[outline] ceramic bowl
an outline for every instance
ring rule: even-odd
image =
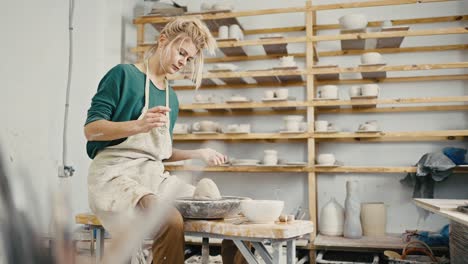
[[[379,64],[384,63],[383,58],[381,54],[377,52],[368,52],[363,54],[362,54],[360,59],[362,64]]]
[[[304,117],[299,115],[291,115],[283,117],[284,122],[285,121],[289,121],[300,122],[302,121]]]
[[[321,165],[334,165],[336,160],[334,154],[319,154],[317,159],[317,163]]]
[[[366,27],[368,22],[365,16],[361,14],[349,14],[343,16],[339,18],[339,22],[342,29],[347,30],[354,30],[361,29]]]
[[[273,223],[278,220],[278,218],[281,214],[284,207],[284,201],[276,200],[242,200],[240,206],[241,204],[241,211],[247,218],[250,222],[257,223]]]

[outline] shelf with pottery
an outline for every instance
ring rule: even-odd
[[[316,107],[337,106],[359,106],[372,105],[395,104],[405,104],[428,103],[453,103],[468,102],[468,96],[449,96],[445,97],[437,97],[405,98],[383,99],[355,99],[351,100],[329,99],[328,100],[321,98],[317,98],[309,104]],[[437,106],[423,106],[428,108],[434,107],[435,110]],[[358,109],[353,111],[359,111]]]
[[[334,167],[316,167],[312,169],[316,172],[325,173],[405,173],[416,172],[417,167],[411,166],[400,166],[402,167],[396,166],[375,166],[371,167],[367,166],[336,166]],[[466,174],[468,171],[468,167],[459,166],[459,167],[454,168],[454,173],[461,173]]]
[[[317,142],[391,142],[398,142],[409,141],[413,142],[420,141],[434,141],[457,140],[466,140],[468,136],[468,130],[437,130],[439,131],[434,131],[390,132],[381,131],[375,132],[371,131],[351,132],[329,133],[324,133],[316,132],[311,135],[317,140]]]
[[[249,102],[217,103],[204,103],[188,104],[180,105],[179,109],[182,111],[205,110],[218,110],[227,111],[230,109],[251,109],[260,108],[289,109],[299,107],[306,107],[310,105],[309,103],[301,101],[293,101],[283,100],[285,101],[265,102],[255,102],[247,101]]]
[[[260,165],[262,166],[210,166],[206,167],[200,166],[190,166],[184,165],[186,166],[165,166],[165,169],[169,171],[192,171],[215,172],[302,172],[307,172],[311,170],[307,167],[302,165],[286,165],[266,166]]]
[[[186,134],[173,134],[173,141],[187,141],[210,140],[224,140],[228,141],[249,140],[260,140],[269,142],[270,141],[293,140],[301,140],[306,139],[311,137],[311,134],[307,132],[295,132],[273,133],[218,133],[213,132],[213,133]]]

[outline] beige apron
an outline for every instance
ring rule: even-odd
[[[188,184],[164,171],[162,160],[169,158],[172,154],[172,142],[169,131],[170,123],[165,126],[153,129],[147,133],[140,133],[129,137],[123,142],[117,145],[108,147],[99,152],[90,165],[88,179],[88,188],[90,208],[98,217],[103,225],[111,234],[119,228],[114,225],[120,222],[116,217],[126,219],[133,216],[134,210],[139,200],[147,194],[159,195],[170,189],[178,188],[177,196],[193,196],[194,187]],[[145,101],[139,120],[143,117],[149,106],[149,88],[148,63],[146,60]],[[168,86],[166,80],[166,107],[169,107],[169,95]],[[169,121],[169,113],[167,115]]]

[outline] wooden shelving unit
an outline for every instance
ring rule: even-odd
[[[200,117],[221,116],[237,116],[252,115],[259,116],[299,114],[307,116],[308,126],[307,132],[294,134],[270,133],[226,134],[198,134],[174,135],[174,141],[183,142],[217,140],[227,143],[240,141],[269,142],[288,141],[307,142],[307,166],[228,166],[202,167],[189,165],[183,166],[165,166],[170,171],[229,172],[264,173],[306,173],[308,178],[308,193],[310,219],[317,221],[317,174],[329,175],[339,173],[379,173],[386,174],[415,172],[416,168],[412,166],[391,167],[385,166],[343,166],[328,168],[314,166],[315,154],[319,147],[317,143],[330,142],[367,143],[466,140],[468,136],[468,130],[382,132],[369,134],[346,132],[326,134],[314,133],[313,124],[319,114],[352,114],[442,111],[468,111],[468,96],[425,97],[413,98],[386,98],[359,100],[348,100],[344,98],[332,101],[318,100],[315,97],[317,86],[329,84],[340,85],[346,84],[385,83],[437,82],[453,80],[468,80],[468,74],[451,74],[441,75],[431,74],[431,70],[468,68],[468,62],[444,62],[433,64],[388,65],[343,67],[337,66],[327,67],[316,63],[321,57],[336,56],[353,56],[369,52],[378,52],[384,54],[468,50],[468,44],[454,44],[401,47],[401,42],[404,38],[468,33],[468,27],[449,27],[418,30],[401,27],[429,23],[445,23],[468,20],[468,15],[430,17],[392,20],[393,28],[376,32],[342,32],[338,34],[322,35],[316,33],[321,30],[340,29],[338,24],[316,24],[317,12],[324,10],[336,10],[369,7],[387,7],[395,5],[420,5],[438,2],[449,2],[453,0],[380,0],[320,5],[314,5],[312,0],[304,6],[274,9],[192,14],[204,20],[216,36],[219,25],[238,23],[238,17],[294,13],[305,13],[305,26],[255,29],[244,29],[244,35],[251,35],[292,32],[303,32],[302,36],[275,38],[259,38],[244,40],[218,40],[218,46],[226,56],[206,59],[208,63],[266,60],[275,60],[286,54],[305,59],[307,65],[302,69],[260,69],[245,71],[221,72],[209,72],[204,74],[202,89],[222,90],[227,89],[253,89],[275,87],[284,87],[290,89],[305,89],[306,95],[302,101],[230,103],[204,104],[180,104],[180,116]],[[392,235],[379,239],[367,238],[349,241],[343,238],[317,237],[315,232],[310,238],[316,242],[310,249],[354,248],[361,250],[367,248],[391,248],[400,249],[403,245]],[[133,50],[141,59],[143,54],[154,42],[144,40],[144,24],[151,24],[159,29],[172,18],[147,16],[134,19],[137,29],[137,46]],[[324,41],[363,41],[376,38],[377,46],[372,49],[355,48],[323,51],[317,50],[315,44]],[[288,53],[286,46],[291,43],[304,43],[306,48],[304,53]],[[245,52],[245,46],[263,46],[266,55],[250,55]],[[394,76],[388,77],[388,72],[410,72],[413,71],[425,71],[426,75]],[[346,73],[360,73],[364,78],[354,79],[343,79],[341,75]],[[175,85],[173,89],[181,91],[193,90],[193,86],[183,85]],[[381,27],[382,20],[368,22],[368,27]],[[468,168],[456,168],[454,172],[467,174]],[[171,77],[174,81],[184,79],[188,76],[179,75]],[[216,84],[213,79],[223,79],[226,84]],[[255,83],[240,81],[248,77],[254,79]],[[412,104],[425,104],[418,107]]]

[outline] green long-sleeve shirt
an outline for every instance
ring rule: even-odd
[[[138,119],[144,106],[144,96],[146,75],[132,64],[119,64],[111,69],[101,80],[98,87],[97,92],[92,99],[91,106],[88,111],[87,117],[85,125],[98,120],[107,120],[115,122],[120,122],[134,120]],[[88,141],[86,146],[88,155],[92,160],[99,151],[109,146],[116,145],[124,141],[126,138],[109,141]],[[159,89],[151,82],[150,84],[149,107],[160,106],[165,106],[166,102],[165,95],[165,91]],[[173,89],[170,86],[169,91],[169,107],[171,108],[170,117],[170,132],[172,137],[173,128],[178,116],[179,104],[177,96]]]

